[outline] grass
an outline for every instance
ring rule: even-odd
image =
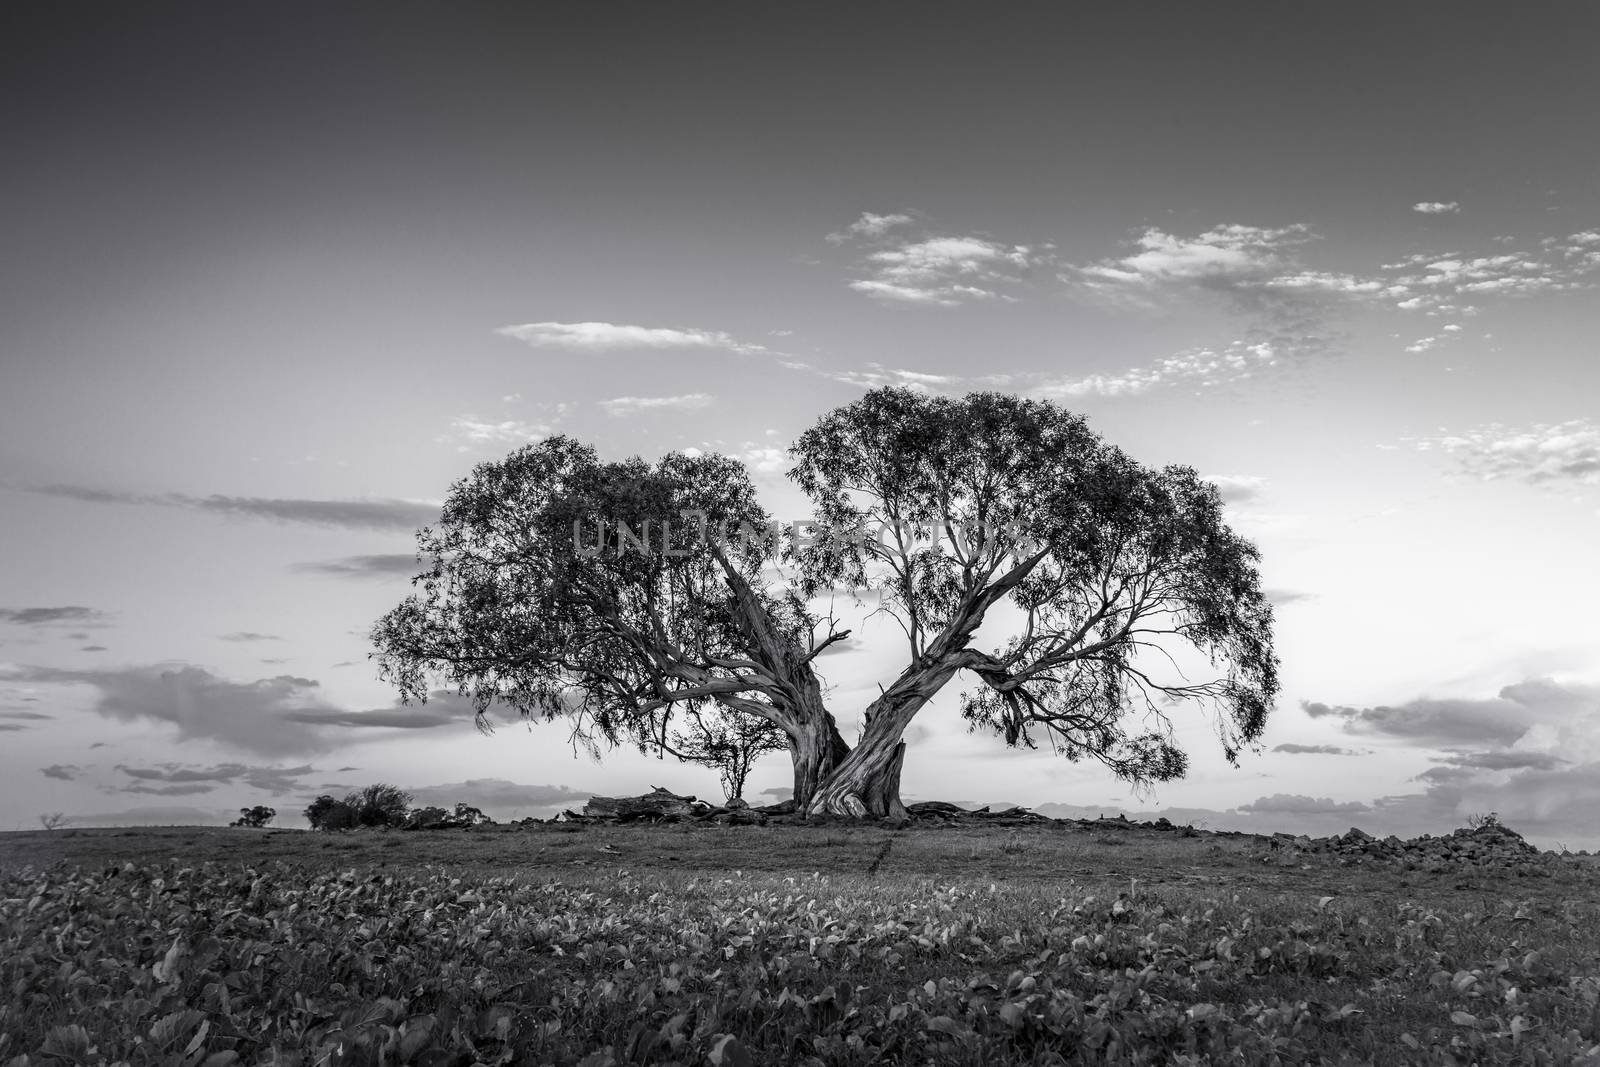
[[[1600,900],[1593,866],[1561,864],[1550,877],[1497,879],[1282,860],[1257,840],[1118,830],[1113,850],[1099,833],[1062,826],[888,830],[872,827],[541,827],[450,833],[309,833],[188,828],[0,834],[0,1064],[122,1063],[222,1067],[232,1063],[682,1063],[1600,1063]]]

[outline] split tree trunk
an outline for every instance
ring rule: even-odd
[[[794,786],[793,794],[797,811],[806,811],[818,788],[851,751],[838,731],[834,719],[824,708],[819,713],[806,716],[800,723],[800,736],[789,738],[793,764]]]
[[[809,814],[827,814],[900,820],[908,815],[898,795],[904,752],[903,733],[917,712],[969,661],[959,653],[918,663],[909,668],[867,709],[862,738],[818,789],[807,806],[800,809]]]

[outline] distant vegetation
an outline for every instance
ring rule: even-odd
[[[460,829],[493,824],[493,820],[479,809],[464,803],[457,803],[452,811],[436,806],[411,807],[413,795],[391,784],[377,783],[347,794],[342,800],[328,795],[319,796],[303,813],[313,830],[331,831],[364,828],[394,828],[410,830]]]
[[[275,809],[261,804],[253,807],[240,809],[240,818],[229,824],[234,827],[257,828],[263,828],[277,816]]]

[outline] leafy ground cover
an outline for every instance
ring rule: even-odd
[[[1593,866],[1561,862],[1537,876],[1476,878],[1470,869],[1410,872],[1290,855],[1255,838],[1183,838],[1117,829],[927,830],[827,827],[566,828],[551,825],[430,835],[179,829],[0,836],[0,1064],[153,1063],[200,1067],[242,1063],[862,1064],[875,1063],[1600,1063],[1600,900]]]

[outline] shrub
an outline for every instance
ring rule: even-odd
[[[365,827],[402,826],[406,823],[412,795],[398,787],[385,783],[376,783],[346,796],[343,803],[354,811],[357,825]]]
[[[321,795],[305,810],[304,815],[313,830],[333,831],[351,829],[359,825],[358,812],[346,801],[337,799],[329,795]]]
[[[465,829],[479,825],[492,824],[493,820],[476,807],[458,802],[453,812],[437,806],[428,806],[412,809],[408,814],[403,824],[403,829],[410,830]]]
[[[240,809],[240,818],[229,824],[234,827],[257,828],[265,827],[277,814],[274,808],[262,805],[258,805],[253,807]]]

